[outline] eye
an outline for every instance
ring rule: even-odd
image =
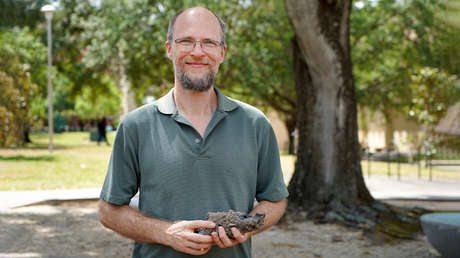
[[[193,40],[187,39],[181,39],[183,40],[178,40],[177,43],[183,45],[191,45],[195,42]]]
[[[212,47],[210,48],[214,47],[217,47],[219,45],[218,42],[211,40],[204,40],[203,43],[206,47]]]

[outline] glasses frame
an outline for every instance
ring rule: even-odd
[[[212,43],[217,43],[216,50],[219,46],[220,47],[224,46],[224,43],[222,41],[212,40],[213,39],[196,40],[188,38],[178,38],[180,39],[175,39],[174,42],[176,44],[180,47],[183,48],[187,48],[187,46],[181,45],[182,44],[178,41],[188,40],[193,41],[193,44],[190,50],[182,50],[185,52],[192,52],[195,48],[198,41],[200,44],[200,46],[203,51],[207,53],[213,53],[213,48],[211,48],[211,52],[208,47],[203,47],[203,41],[214,42]]]

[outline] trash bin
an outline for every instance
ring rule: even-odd
[[[92,128],[94,127],[90,128],[90,141],[94,142],[98,140],[99,134],[97,128]]]
[[[438,250],[442,257],[451,258],[458,258],[460,254],[460,213],[456,212],[448,212],[444,213],[436,213],[426,214],[421,217],[421,224],[424,232],[432,246]]]

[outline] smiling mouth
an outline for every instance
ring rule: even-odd
[[[192,67],[205,67],[209,64],[204,63],[194,62],[186,62],[186,65],[188,65]]]

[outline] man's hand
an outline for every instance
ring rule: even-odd
[[[221,248],[225,248],[234,246],[238,244],[243,243],[249,238],[248,233],[244,234],[241,233],[237,228],[233,227],[231,228],[232,232],[233,235],[235,239],[230,239],[225,232],[224,228],[220,226],[218,229],[218,232],[212,232],[212,238],[217,245]]]
[[[231,247],[244,242],[252,236],[263,231],[271,226],[277,222],[284,212],[287,204],[286,198],[282,200],[273,202],[265,200],[260,201],[249,214],[253,216],[258,213],[266,214],[264,221],[264,225],[262,229],[255,231],[250,232],[243,234],[236,228],[232,228],[232,233],[235,239],[233,240],[227,236],[223,227],[219,227],[217,232],[212,232],[212,237],[214,241],[218,246],[222,248]]]
[[[177,222],[171,225],[166,231],[168,238],[167,242],[169,246],[178,251],[186,253],[193,255],[202,255],[208,252],[211,248],[214,243],[214,241],[211,236],[194,233],[194,230],[198,228],[215,228],[215,223],[208,221],[195,220],[193,221],[183,221]]]

